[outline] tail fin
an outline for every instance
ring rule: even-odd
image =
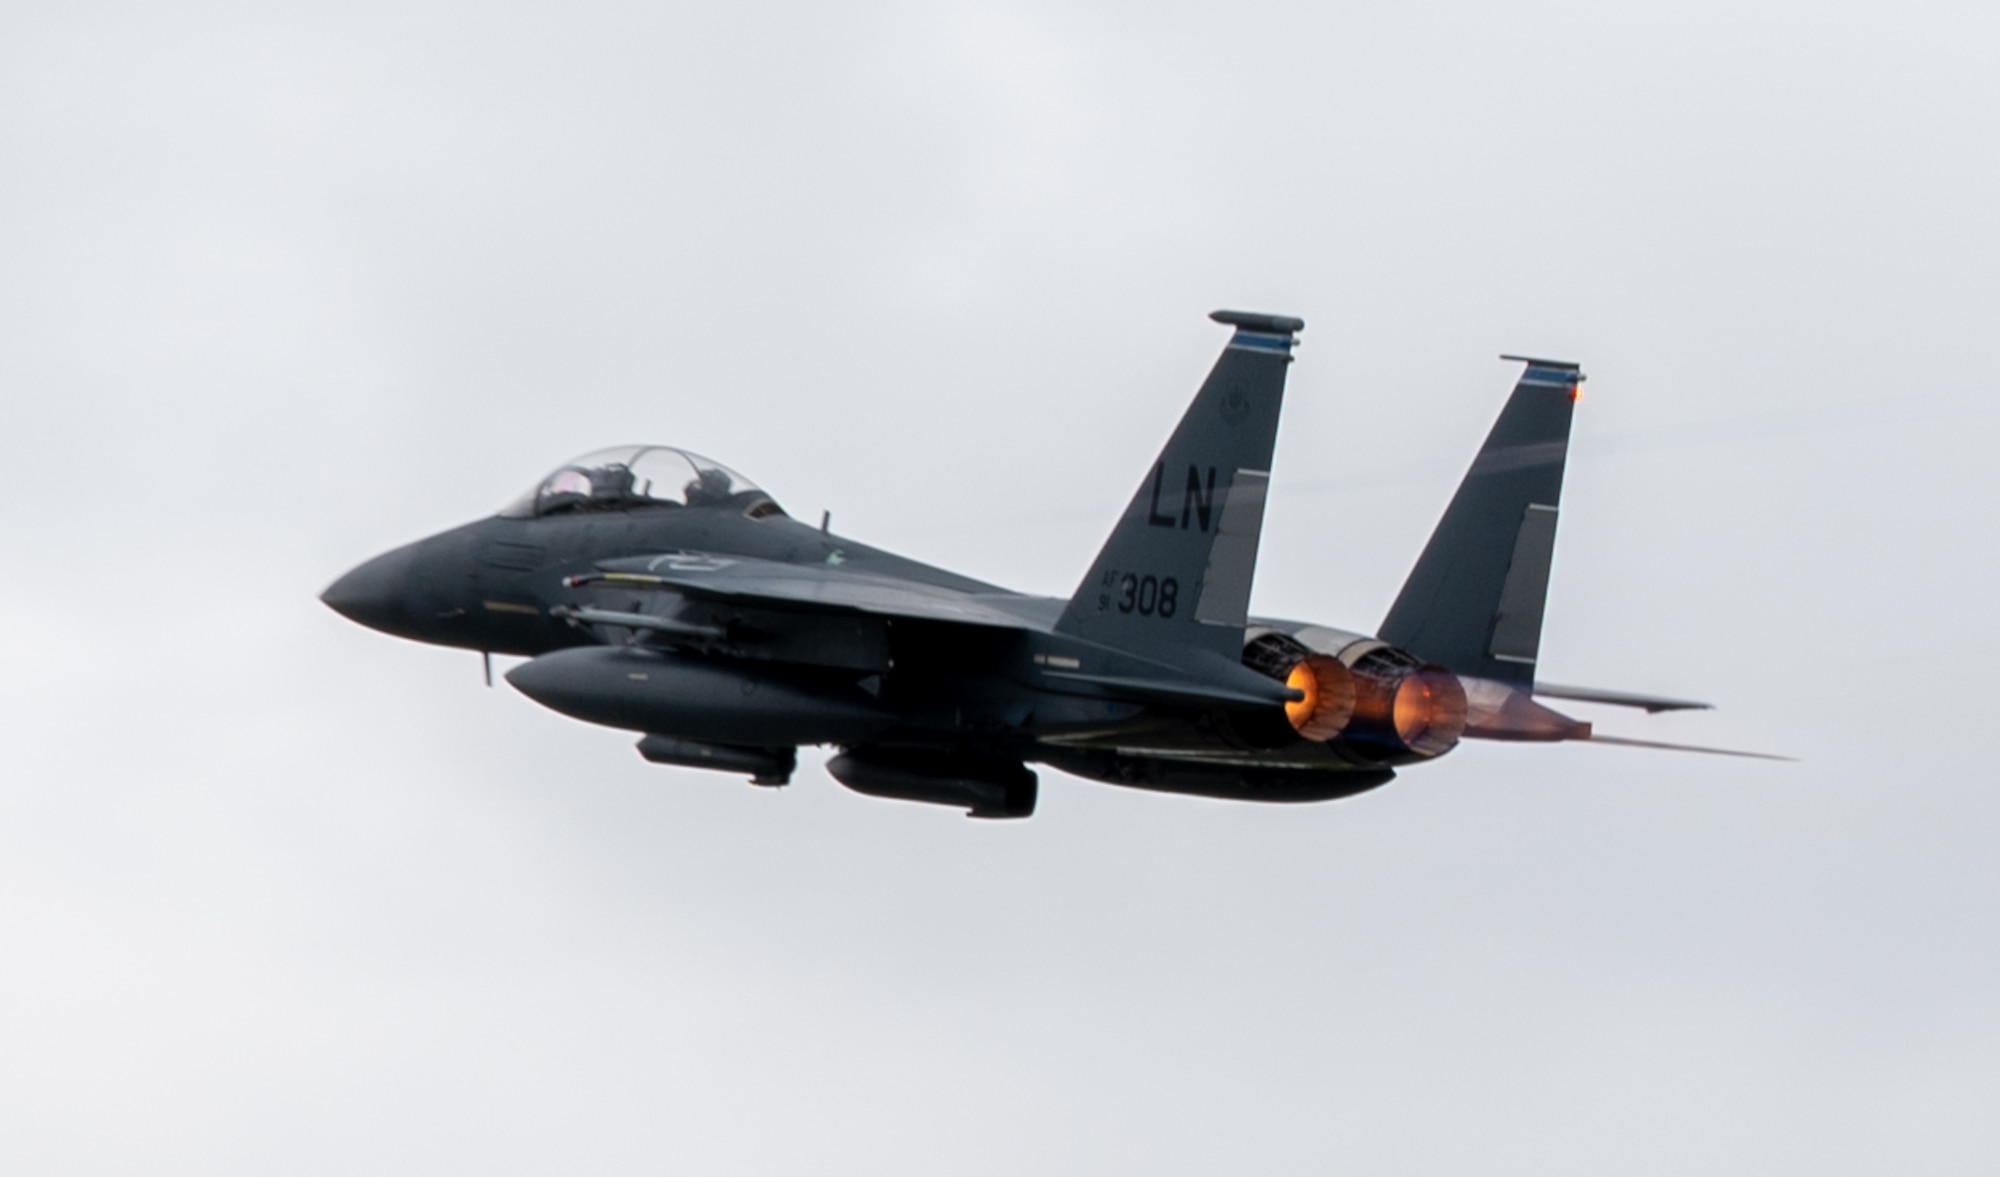
[[[1209,317],[1237,329],[1055,627],[1057,631],[1136,654],[1168,660],[1191,649],[1221,653],[1234,665],[1240,655],[1286,373],[1302,319],[1220,310]]]
[[[1512,394],[1383,623],[1380,638],[1457,673],[1511,683],[1533,683],[1550,570],[1573,405],[1584,377],[1574,363],[1506,356],[1528,364]]]

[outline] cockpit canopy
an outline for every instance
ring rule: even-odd
[[[724,466],[695,454],[665,446],[627,446],[599,451],[564,464],[500,513],[509,517],[536,517],[566,514],[693,506],[738,505],[754,519],[784,512],[753,482]]]

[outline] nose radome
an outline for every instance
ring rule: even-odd
[[[320,595],[323,603],[352,621],[386,633],[399,634],[409,631],[411,620],[407,600],[414,549],[414,545],[393,550],[363,563],[339,578]]]

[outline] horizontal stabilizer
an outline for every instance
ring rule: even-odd
[[[1573,701],[1639,708],[1651,713],[1688,710],[1703,710],[1714,709],[1712,704],[1632,693],[1536,682],[1532,688],[1532,693],[1537,696]]]
[[[1682,751],[1706,754],[1796,763],[1798,758],[1756,752],[1624,738],[1593,733],[1587,738],[1588,742],[1646,749]]]

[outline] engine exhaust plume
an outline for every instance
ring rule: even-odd
[[[1355,711],[1357,696],[1355,677],[1347,667],[1333,657],[1316,653],[1308,655],[1291,668],[1285,680],[1288,687],[1302,691],[1305,698],[1284,705],[1287,718],[1298,735],[1310,740],[1323,741],[1334,739],[1344,730]]]
[[[1426,757],[1438,756],[1453,747],[1465,733],[1468,721],[1468,703],[1465,690],[1456,675],[1436,666],[1397,664],[1395,658],[1407,659],[1408,655],[1376,650],[1356,664],[1359,688],[1354,719],[1355,734],[1388,739],[1404,749]]]

